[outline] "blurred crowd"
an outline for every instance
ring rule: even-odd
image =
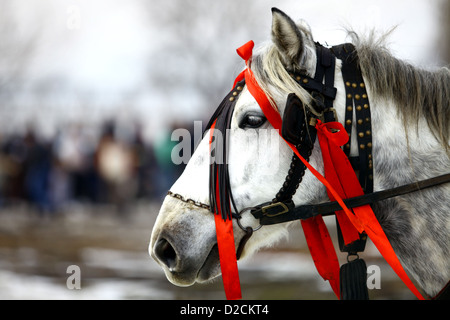
[[[184,169],[183,165],[175,165],[171,160],[171,150],[178,141],[171,141],[171,133],[153,145],[143,140],[140,126],[136,125],[126,130],[120,129],[114,121],[106,121],[98,131],[90,130],[81,124],[71,125],[59,130],[51,139],[43,139],[32,129],[28,129],[24,134],[0,135],[0,208],[25,203],[32,205],[41,214],[54,214],[62,211],[73,203],[102,204],[114,204],[120,214],[126,212],[127,205],[136,199],[153,200],[162,200],[171,185]]]

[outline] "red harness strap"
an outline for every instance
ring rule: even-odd
[[[338,202],[344,210],[338,214],[338,219],[342,220],[344,226],[343,231],[345,243],[349,243],[356,239],[355,229],[361,234],[364,230],[386,260],[411,291],[420,299],[424,299],[409,278],[403,268],[369,205],[354,208],[353,214],[345,205],[342,199],[362,195],[363,191],[355,174],[348,160],[340,146],[347,142],[348,136],[342,125],[337,122],[323,124],[319,120],[316,127],[324,160],[325,174],[330,181],[326,179],[309,164],[298,152],[292,144],[285,141],[304,164],[327,189],[330,199]],[[329,280],[335,293],[339,299],[339,264],[331,239],[321,216],[302,221],[309,249],[319,273],[325,280]],[[261,108],[267,119],[276,130],[281,134],[282,121],[279,113],[273,107],[268,98],[257,82],[249,65],[254,43],[250,41],[238,49],[237,53],[245,60],[247,67],[237,78],[235,83],[245,78],[248,89]]]

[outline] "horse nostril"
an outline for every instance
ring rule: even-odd
[[[163,239],[159,239],[155,246],[155,253],[158,259],[162,262],[168,267],[170,271],[172,271],[176,265],[176,262],[177,256],[175,251],[171,245],[166,239],[162,238]]]

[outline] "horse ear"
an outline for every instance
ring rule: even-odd
[[[272,8],[272,40],[278,49],[287,67],[299,68],[299,63],[304,51],[304,45],[303,36],[300,30],[293,20],[283,12],[276,8]]]

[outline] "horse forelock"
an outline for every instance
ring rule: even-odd
[[[297,83],[286,68],[275,46],[266,44],[265,46],[259,48],[253,56],[251,67],[257,81],[259,85],[266,95],[271,98],[271,102],[276,101],[275,95],[286,96],[291,93],[295,93],[303,103],[305,107],[310,108],[314,112],[312,108],[309,104],[311,100],[310,94]],[[272,105],[278,112],[282,112],[283,105],[276,105]],[[308,73],[305,69],[303,73]],[[311,67],[315,68],[315,64]]]

